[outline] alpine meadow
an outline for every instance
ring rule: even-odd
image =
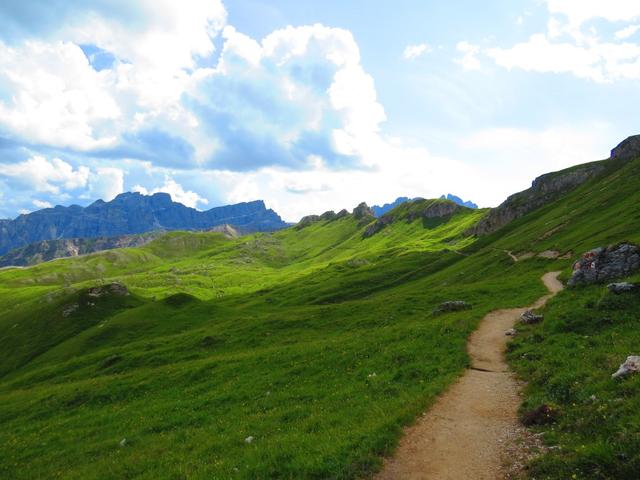
[[[0,0],[0,480],[640,480],[640,66],[640,4],[639,0],[390,1],[233,0]]]
[[[528,305],[545,292],[539,276],[549,271],[562,271],[565,281],[577,256],[594,246],[640,240],[640,216],[635,208],[640,200],[640,156],[605,161],[591,179],[489,234],[477,237],[472,228],[490,212],[462,207],[447,200],[416,200],[402,204],[376,220],[364,204],[348,214],[327,213],[278,232],[229,238],[222,233],[169,232],[141,247],[117,249],[20,268],[5,268],[0,274],[2,292],[1,341],[2,356],[0,462],[3,478],[362,478],[378,470],[383,457],[392,453],[404,427],[420,414],[470,365],[464,344],[483,316],[492,310]],[[635,293],[615,295],[601,284],[562,291],[545,310],[545,323],[526,328],[509,347],[509,361],[528,384],[523,408],[547,402],[562,412],[557,423],[539,428],[552,448],[534,460],[532,470],[538,478],[631,478],[640,468],[638,442],[640,377],[617,382],[610,375],[640,340],[640,332],[635,326],[640,304]],[[438,312],[439,304],[462,299],[473,307],[464,311]],[[554,174],[553,178],[570,177],[575,168]],[[539,198],[533,189],[525,194]]]

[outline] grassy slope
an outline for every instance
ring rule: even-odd
[[[612,295],[602,284],[568,290],[557,296],[546,309],[544,324],[525,328],[510,348],[509,359],[520,375],[529,382],[523,411],[545,403],[557,406],[561,412],[558,424],[538,429],[545,432],[546,443],[556,447],[536,462],[530,474],[536,478],[562,479],[569,478],[623,479],[640,477],[640,380],[637,376],[619,381],[612,380],[611,375],[629,354],[639,355],[640,335],[640,296],[634,294]],[[613,173],[604,181],[584,187],[563,201],[561,207],[538,212],[517,230],[533,232],[536,225],[553,228],[564,224],[570,214],[573,218],[551,238],[542,240],[534,246],[537,251],[549,248],[581,252],[599,246],[626,240],[640,243],[640,213],[637,208],[640,201],[640,162],[636,161]],[[640,282],[640,275],[626,280]],[[527,248],[523,242],[517,245],[522,250]]]
[[[52,262],[29,269],[0,271],[0,376],[0,477],[17,478],[352,478],[377,469],[380,455],[391,450],[403,426],[422,410],[466,367],[465,339],[483,315],[494,308],[526,305],[545,291],[537,279],[545,270],[569,268],[570,260],[532,259],[514,264],[503,251],[581,250],[621,239],[638,240],[640,219],[631,207],[639,201],[637,161],[520,220],[494,236],[472,243],[459,235],[483,213],[466,211],[437,226],[399,221],[369,239],[361,239],[362,228],[351,218],[316,223],[306,228],[227,241],[222,235],[173,233],[144,247]],[[124,302],[73,318],[60,316],[60,309],[77,298],[82,288],[110,278],[125,282],[135,294]],[[432,317],[431,310],[442,300],[463,299],[475,304],[471,311]],[[194,298],[171,296],[186,291]],[[248,435],[256,439],[249,445],[243,441]],[[529,348],[523,336],[520,348]],[[543,394],[532,387],[532,396]]]

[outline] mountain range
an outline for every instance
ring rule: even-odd
[[[103,237],[108,238],[154,231],[189,230],[208,230],[216,226],[227,224],[243,232],[274,231],[288,226],[275,211],[267,208],[262,200],[213,208],[206,211],[199,211],[172,200],[168,193],[158,193],[148,196],[135,192],[128,192],[119,195],[109,202],[98,200],[86,207],[75,205],[49,208],[22,215],[13,220],[0,220],[0,256],[15,248],[46,240],[53,240]]]

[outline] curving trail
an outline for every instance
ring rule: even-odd
[[[467,345],[472,367],[447,391],[439,397],[435,404],[415,424],[407,429],[394,456],[386,460],[383,469],[375,478],[380,480],[428,479],[433,480],[492,480],[506,478],[506,471],[504,465],[505,455],[519,430],[517,412],[520,402],[518,383],[510,372],[504,358],[507,340],[504,332],[513,327],[526,308],[495,310],[485,316],[478,328],[470,337]],[[542,279],[549,292],[528,308],[539,308],[564,287],[557,277],[560,272],[552,272],[544,275]]]

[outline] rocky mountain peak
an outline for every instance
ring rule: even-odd
[[[621,160],[632,159],[640,156],[640,135],[635,135],[629,137],[622,142],[611,151],[611,160]]]
[[[365,202],[361,202],[353,211],[353,214],[356,219],[359,220],[363,219],[367,217],[374,217],[374,213]]]

